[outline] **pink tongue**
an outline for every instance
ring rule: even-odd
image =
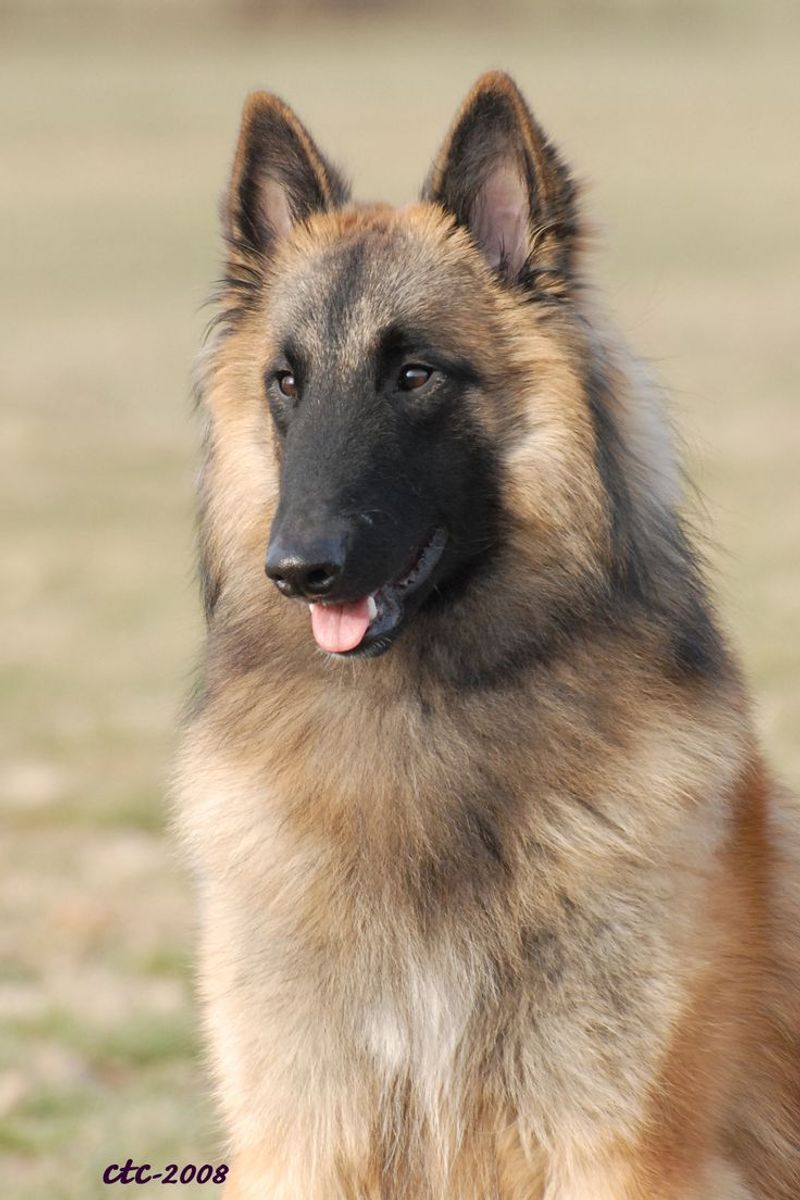
[[[326,605],[315,603],[311,605],[311,622],[313,635],[319,647],[330,653],[342,653],[357,647],[363,639],[370,623],[368,598],[350,603],[337,605]]]

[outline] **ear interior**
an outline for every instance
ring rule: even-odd
[[[521,270],[528,256],[529,234],[529,201],[526,187],[519,171],[512,162],[501,160],[490,169],[486,178],[477,190],[469,220],[474,239],[482,250],[491,268],[516,276]]]
[[[315,212],[344,203],[347,199],[347,187],[339,174],[324,157],[305,128],[291,109],[269,93],[254,93],[246,101],[225,214],[228,235],[235,244],[261,252],[269,252],[279,240],[288,236],[293,226]]]
[[[531,276],[535,269],[543,272],[568,269],[574,246],[576,226],[575,189],[565,165],[530,113],[519,90],[508,76],[494,71],[480,78],[464,103],[433,166],[422,197],[440,203],[469,232],[491,268],[512,283]]]
[[[263,228],[267,235],[279,239],[288,236],[296,219],[291,210],[287,186],[278,179],[265,173],[256,190],[261,210],[259,225]]]

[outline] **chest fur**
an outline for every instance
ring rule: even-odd
[[[652,1073],[680,1005],[678,960],[687,970],[692,914],[710,883],[709,864],[724,828],[723,795],[736,769],[735,731],[722,720],[699,727],[689,711],[622,722],[618,711],[585,721],[575,706],[508,707],[490,721],[466,710],[432,716],[417,705],[349,712],[335,693],[311,705],[296,698],[260,721],[217,713],[198,724],[186,747],[181,827],[205,892],[207,997],[225,1010],[218,1060],[247,1122],[260,1129],[298,1109],[297,1096],[329,1095],[331,1107],[385,1120],[400,1110],[420,1128],[456,1130],[512,1115],[527,1140],[544,1145],[563,1132],[588,1141],[610,1119],[618,1130],[636,1124]]]

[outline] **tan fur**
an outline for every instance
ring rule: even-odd
[[[262,557],[280,486],[260,379],[276,315],[325,284],[328,259],[347,238],[401,246],[361,310],[342,314],[339,352],[356,361],[393,307],[439,316],[443,340],[475,348],[491,381],[476,418],[500,451],[509,537],[497,570],[470,598],[475,673],[490,670],[487,630],[512,629],[531,609],[554,611],[610,563],[613,537],[582,382],[588,359],[601,355],[609,369],[634,493],[644,522],[675,502],[678,476],[657,394],[583,299],[576,302],[580,320],[556,308],[522,305],[496,281],[466,235],[434,204],[398,211],[379,205],[313,214],[279,246],[256,304],[205,356],[202,385],[210,451],[204,486],[206,554],[222,584],[211,627],[202,698],[188,725],[178,771],[178,830],[197,873],[202,932],[200,986],[215,1076],[234,1155],[227,1200],[788,1200],[800,1193],[798,814],[761,767],[744,692],[735,669],[698,679],[667,668],[666,632],[640,618],[563,643],[558,653],[519,672],[513,686],[419,684],[403,641],[378,661],[334,662],[312,647],[306,614],[266,585]],[[505,857],[486,889],[460,862],[465,800],[484,779]]]

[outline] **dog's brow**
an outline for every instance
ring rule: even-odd
[[[299,344],[296,339],[291,336],[287,336],[280,342],[280,349],[278,357],[285,359],[298,374],[302,374],[305,370],[307,365],[306,356],[302,348]]]
[[[413,348],[417,348],[429,344],[430,339],[424,332],[416,328],[403,326],[396,322],[394,322],[377,333],[377,352],[379,357],[387,358],[402,354]]]
[[[404,326],[396,322],[381,330],[376,337],[378,371],[393,365],[406,356],[419,357],[431,365],[466,384],[477,385],[481,380],[481,375],[474,363],[462,354],[442,346],[424,330],[417,326]]]

